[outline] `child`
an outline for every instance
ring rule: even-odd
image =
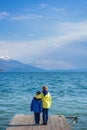
[[[31,104],[31,111],[35,112],[34,113],[34,117],[36,125],[37,124],[39,124],[40,118],[40,114],[42,111],[42,104],[41,97],[41,93],[42,92],[38,91],[35,96],[34,96],[32,101]]]
[[[48,87],[47,86],[43,86],[42,90],[43,88],[41,96],[42,102],[43,106],[42,104],[43,110],[43,125],[47,125],[48,119],[48,111],[51,105],[52,99],[51,100],[51,95],[48,91]]]

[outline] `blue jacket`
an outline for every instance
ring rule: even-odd
[[[31,103],[31,111],[33,111],[35,113],[41,113],[42,111],[42,103],[41,99],[36,99],[38,98],[34,97]]]

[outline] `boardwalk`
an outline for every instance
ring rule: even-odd
[[[71,130],[69,125],[67,121],[64,116],[62,116],[54,115],[49,117],[49,120],[47,125],[42,125],[42,119],[39,125],[35,125],[34,120],[34,119],[33,115],[15,115],[14,117],[9,124],[6,130]]]

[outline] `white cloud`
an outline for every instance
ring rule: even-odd
[[[28,47],[30,51],[29,52],[33,53],[32,50],[36,50],[36,52],[41,53],[42,50],[42,53],[45,49],[50,48],[55,49],[56,47],[58,48],[64,46],[62,45],[71,44],[73,42],[82,41],[87,40],[87,22],[82,22],[80,23],[63,23],[58,26],[56,26],[56,32],[60,30],[61,30],[61,35],[58,34],[60,32],[56,33],[59,35],[58,36],[43,38],[42,39],[22,42],[16,42],[14,43],[10,42],[5,44],[8,44],[10,49],[10,43],[11,45],[11,46],[15,46],[16,48],[16,46],[20,48],[20,44],[22,49],[22,45],[24,50],[24,47],[26,51],[27,47]],[[4,41],[2,42],[5,43]],[[34,52],[35,54],[35,51]]]
[[[59,30],[61,30],[61,35],[59,35],[59,31],[57,34],[58,36],[43,38],[42,39],[22,42],[21,41],[19,42],[0,42],[4,44],[4,48],[3,49],[8,51],[10,56],[10,57],[15,58],[22,61],[26,63],[30,63],[37,66],[42,68],[43,67],[47,69],[52,68],[50,69],[61,68],[59,69],[68,68],[73,68],[76,66],[70,62],[71,61],[65,60],[58,57],[61,57],[59,52],[61,52],[61,56],[62,54],[62,50],[66,50],[65,52],[67,51],[67,55],[66,54],[65,57],[66,60],[66,56],[70,57],[70,51],[73,53],[72,55],[75,53],[78,60],[78,57],[81,51],[81,56],[85,50],[81,50],[85,48],[79,48],[79,42],[83,45],[85,44],[81,41],[87,41],[87,22],[82,22],[78,23],[62,23],[58,26],[56,26],[56,33]],[[74,52],[75,44],[78,44],[77,48],[78,50]],[[72,45],[72,43],[76,43],[71,47],[70,49],[70,45]],[[68,52],[66,48],[67,46],[70,50]],[[70,58],[71,60],[72,62],[72,58]],[[64,52],[63,55],[64,57]],[[55,59],[53,58],[56,57]]]
[[[64,11],[64,10],[65,9],[61,8],[52,7],[52,10],[57,12]]]
[[[13,20],[25,20],[38,19],[42,18],[42,16],[41,15],[33,14],[28,14],[30,15],[26,15],[14,16],[10,18]]]
[[[55,45],[58,46],[60,46],[58,45],[60,42],[60,45],[66,44],[69,44],[73,42],[79,41],[83,41],[87,40],[87,21],[83,22],[85,21],[81,22],[71,23],[59,23],[58,25],[54,26],[54,29],[56,33],[58,36],[55,37],[55,41],[58,41],[58,43],[55,42]]]
[[[50,59],[40,59],[42,60],[38,60],[33,63],[35,66],[49,70],[51,69],[55,70],[56,69],[64,69],[67,68],[65,69],[73,68],[71,69],[75,68],[74,65],[73,65],[67,61],[58,60]]]
[[[48,7],[48,4],[43,3],[38,6],[43,9],[44,9]]]
[[[68,23],[70,22],[60,23],[59,26],[61,28],[58,28],[62,30],[61,31],[65,33],[77,32],[81,31],[79,32],[85,33],[83,32],[87,30],[87,21],[81,21],[83,22],[78,22]]]
[[[0,20],[4,19],[6,17],[10,16],[10,13],[5,11],[1,12],[0,13]]]

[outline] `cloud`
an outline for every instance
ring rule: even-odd
[[[1,20],[11,15],[9,14],[11,13],[4,11],[2,12],[0,12],[0,20]]]
[[[48,59],[40,59],[42,60],[38,60],[33,63],[35,66],[49,70],[52,69],[54,70],[59,69],[64,69],[67,68],[65,69],[73,68],[71,69],[75,68],[73,64],[72,64],[67,61],[60,60]]]
[[[42,9],[43,9],[45,13],[44,13],[47,18],[49,18],[47,17],[50,16],[49,19],[50,17],[53,18],[51,17],[55,18],[53,17],[57,15],[58,17],[59,13],[61,13],[61,15],[66,16],[68,13],[66,9],[65,10],[65,6],[64,8],[62,7],[56,7],[46,3],[43,3],[39,5],[39,9]],[[46,16],[48,15],[46,14],[48,14],[50,15]],[[43,10],[41,10],[41,11],[42,11]]]
[[[56,41],[58,41],[60,43],[61,41],[61,45],[64,44],[69,44],[73,42],[79,41],[83,41],[87,40],[87,21],[83,22],[85,21],[81,22],[71,23],[59,23],[59,24],[54,26],[54,29],[56,33],[57,34],[59,35],[55,37]],[[60,46],[58,44],[54,44],[57,46],[57,45]]]
[[[53,13],[57,13],[58,16],[60,14],[62,16],[67,16],[69,14],[67,10],[64,8],[50,7],[52,8],[50,8]]]
[[[11,58],[7,55],[9,55],[9,53],[7,49],[4,49],[5,45],[4,47],[5,43],[4,41],[0,41],[0,58]]]
[[[24,46],[26,45],[27,46],[28,44],[31,49],[36,49],[37,47],[39,53],[39,50],[43,51],[42,50],[42,49],[47,48],[48,48],[52,47],[53,49],[57,47],[58,48],[68,44],[71,44],[73,42],[79,42],[87,40],[87,22],[80,22],[78,23],[62,23],[58,25],[54,26],[54,30],[53,31],[55,30],[56,32],[56,36],[50,37],[51,36],[37,40],[27,41],[28,42],[24,41],[26,42],[20,42],[18,43],[17,41],[18,46],[22,44]]]
[[[10,42],[12,41],[7,42],[3,41],[4,46],[3,50],[8,50],[10,57],[17,59],[25,63],[30,63],[39,67],[42,67],[48,69],[53,69],[58,68],[62,69],[66,68],[75,68],[77,65],[80,66],[81,62],[86,63],[81,65],[85,66],[86,65],[87,57],[86,59],[87,51],[86,53],[87,47],[87,42],[86,44],[87,38],[87,21],[83,22],[73,23],[61,23],[58,25],[54,26],[54,30],[56,29],[57,34],[56,36],[44,38],[36,40],[21,42]],[[60,34],[62,35],[59,35]]]
[[[84,33],[85,30],[86,32],[87,26],[87,21],[83,21],[79,22],[74,22],[70,23],[72,22],[68,23],[70,22],[61,23],[59,24],[60,28],[58,28],[62,30],[61,31],[65,33],[66,31],[66,33],[70,32],[68,33],[75,32],[79,32],[79,31],[83,33]]]
[[[51,10],[55,12],[60,12],[64,14],[66,13],[64,12],[66,12],[64,8],[61,8],[51,7]]]
[[[13,20],[26,20],[37,19],[41,19],[43,17],[41,15],[33,14],[28,14],[30,15],[26,15],[14,16],[10,18]]]
[[[48,7],[48,4],[42,3],[38,6],[42,9],[44,9]]]
[[[7,59],[11,58],[9,56],[9,52],[6,50],[0,50],[0,58]]]

